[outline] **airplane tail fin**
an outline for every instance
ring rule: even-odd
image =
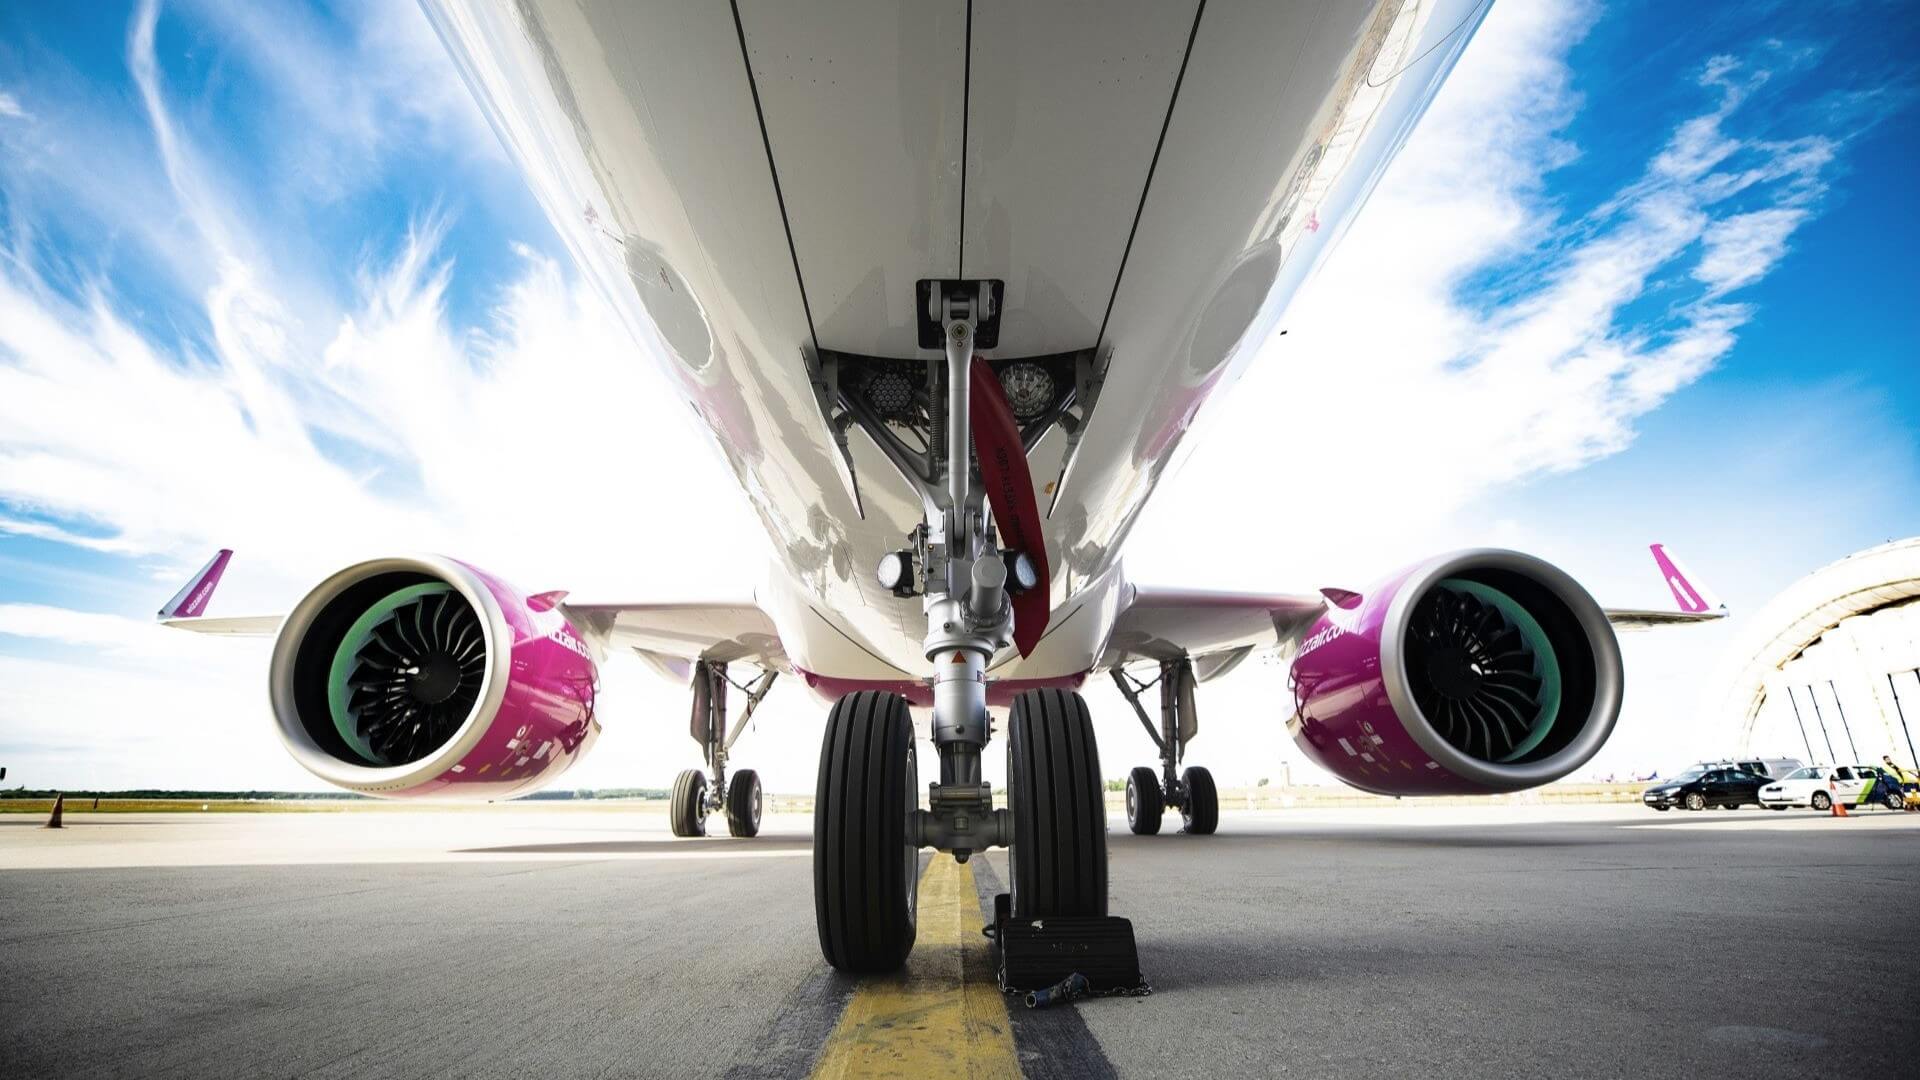
[[[1687,614],[1701,614],[1726,607],[1715,594],[1696,578],[1688,574],[1676,558],[1667,552],[1663,544],[1656,543],[1649,546],[1651,553],[1680,609]]]
[[[194,618],[204,614],[223,573],[233,554],[232,549],[222,549],[194,575],[179,592],[160,609],[157,618],[164,619]]]

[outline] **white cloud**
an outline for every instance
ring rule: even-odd
[[[1814,492],[1835,521],[1865,520],[1851,500],[1857,480],[1912,475],[1865,464],[1855,444],[1835,445],[1833,426],[1858,409],[1808,411],[1812,431],[1790,436],[1780,417],[1709,443],[1700,463],[1791,443],[1794,468],[1719,467],[1709,474],[1685,468],[1592,515],[1491,518],[1491,497],[1621,452],[1634,441],[1636,422],[1726,358],[1755,309],[1737,294],[1771,272],[1815,213],[1844,134],[1822,131],[1775,132],[1758,99],[1770,76],[1739,56],[1712,57],[1696,80],[1709,99],[1699,114],[1679,119],[1638,171],[1582,214],[1546,197],[1552,171],[1583,160],[1566,131],[1582,107],[1565,60],[1595,12],[1584,3],[1499,4],[1342,245],[1291,308],[1288,329],[1229,392],[1189,461],[1149,508],[1128,564],[1143,579],[1261,588],[1365,585],[1391,568],[1438,551],[1483,544],[1531,550],[1570,568],[1606,603],[1666,604],[1643,545],[1673,542],[1740,604],[1759,602],[1740,583],[1785,580],[1797,560],[1834,558],[1797,523],[1756,507],[1756,493]],[[1702,731],[1692,710],[1724,629],[1625,638],[1630,688],[1620,728],[1597,768],[1669,767],[1722,733]],[[1208,762],[1300,760],[1278,730],[1289,697],[1284,668],[1252,667],[1207,688]],[[1196,559],[1190,521],[1240,539],[1242,558],[1226,558],[1216,542]],[[1266,480],[1221,499],[1222,477],[1244,477],[1248,461],[1270,464]],[[1149,749],[1122,728],[1106,731],[1144,759]],[[1692,541],[1710,537],[1725,542],[1712,561]]]
[[[582,282],[525,248],[479,330],[451,325],[444,296],[457,267],[440,249],[441,218],[421,219],[390,259],[368,259],[345,296],[316,287],[331,268],[287,263],[288,245],[262,242],[239,178],[182,123],[152,54],[156,12],[150,3],[134,19],[126,53],[159,167],[144,204],[95,199],[88,205],[110,234],[144,229],[157,217],[187,224],[161,241],[208,330],[202,344],[177,345],[101,282],[77,292],[50,287],[27,242],[0,267],[0,532],[147,562],[118,615],[25,604],[0,605],[0,650],[69,660],[1,656],[0,739],[21,782],[75,773],[77,760],[96,751],[126,783],[317,786],[280,754],[265,713],[263,643],[209,640],[148,625],[149,613],[217,546],[238,550],[214,612],[284,611],[313,580],[357,557],[434,549],[472,560],[530,588],[567,587],[577,595],[686,595],[692,581],[735,580],[766,565],[765,540],[729,476],[663,378]],[[598,756],[604,784],[638,782],[665,766],[635,766],[692,751],[681,726],[618,721],[630,717],[683,712],[679,691],[649,684],[636,665],[614,663],[606,678],[632,687],[601,712],[614,725]],[[443,56],[424,95],[454,94],[474,112]],[[193,739],[155,737],[161,721],[189,724]],[[410,49],[438,45],[415,12]],[[699,531],[684,523],[687,506],[701,506]]]
[[[0,516],[0,536],[14,535],[54,541],[87,550],[109,553],[129,553],[137,550],[137,546],[120,537],[101,537],[91,536],[47,522]]]
[[[107,614],[77,611],[49,605],[10,603],[0,603],[0,634],[37,639],[140,657],[169,656],[173,657],[194,656],[200,651],[187,635],[165,629],[152,622]]]
[[[0,117],[15,119],[31,119],[30,115],[19,102],[17,98],[7,91],[0,90]]]
[[[1714,223],[1706,229],[1703,237],[1704,251],[1693,277],[1707,286],[1712,294],[1719,295],[1753,283],[1765,275],[1785,255],[1788,237],[1810,216],[1807,208],[1794,206],[1771,208],[1733,216]]]
[[[71,662],[0,656],[0,736],[22,781],[317,787],[277,749],[262,703],[265,646],[158,632],[139,620],[218,545],[239,550],[215,612],[280,610],[319,575],[361,555],[427,547],[470,558],[531,588],[684,596],[689,581],[736,581],[766,564],[761,530],[674,393],[590,292],[560,266],[527,252],[482,332],[450,325],[445,293],[460,269],[441,248],[442,219],[426,215],[389,258],[367,260],[348,296],[319,286],[325,267],[282,264],[287,244],[263,243],[242,187],[176,112],[152,59],[151,5],[128,42],[149,138],[161,146],[167,185],[108,185],[54,156],[91,212],[164,253],[212,331],[204,347],[169,345],[103,286],[73,301],[35,277],[30,258],[0,264],[0,531],[144,559],[154,588],[119,616],[0,604],[0,633],[82,657]],[[1262,587],[1357,584],[1397,561],[1474,541],[1536,548],[1546,532],[1521,520],[1482,521],[1463,511],[1486,493],[1620,451],[1638,419],[1716,364],[1753,313],[1730,295],[1766,274],[1814,211],[1836,145],[1818,133],[1770,141],[1736,133],[1760,78],[1735,57],[1714,58],[1699,80],[1715,97],[1594,210],[1571,220],[1546,196],[1548,173],[1580,159],[1565,130],[1581,107],[1565,59],[1595,13],[1586,4],[1499,4],[1400,160],[1265,355],[1221,401],[1191,460],[1150,507],[1129,565],[1142,579]],[[284,66],[291,107],[357,167],[410,123],[423,122],[454,145],[495,146],[417,15],[373,4],[352,51],[311,57],[246,5],[207,1],[202,10],[262,68]],[[694,758],[681,695],[627,662],[605,671],[607,737],[568,784],[662,783]],[[1280,773],[1285,670],[1252,664],[1208,690],[1206,759],[1230,782]],[[783,684],[738,752],[778,792],[810,789],[820,707]],[[1094,686],[1109,774],[1152,753],[1111,688]],[[1516,263],[1526,268],[1495,305],[1462,296],[1463,282]],[[1655,333],[1623,313],[1656,298],[1669,312]],[[391,72],[330,104],[351,75],[383,63]],[[383,122],[389,98],[414,111],[399,127]],[[1209,522],[1206,558],[1194,553],[1193,520]],[[1249,461],[1269,466],[1265,485],[1242,486]],[[73,130],[113,130],[82,115]]]
[[[380,178],[380,156],[401,142],[422,142],[450,158],[479,159],[504,169],[508,162],[469,92],[454,78],[444,49],[415,5],[371,0],[348,0],[329,15],[297,8],[276,9],[243,0],[188,0],[182,12],[239,63],[249,68],[271,99],[278,122],[300,129],[303,138],[276,141],[271,168],[282,177],[280,184],[307,188],[323,199],[349,194]]]
[[[1642,169],[1577,217],[1545,194],[1550,173],[1579,159],[1565,131],[1581,107],[1565,59],[1595,14],[1585,3],[1497,5],[1450,80],[1338,250],[1292,306],[1285,337],[1275,338],[1231,392],[1188,464],[1148,512],[1134,566],[1158,576],[1192,573],[1179,524],[1200,511],[1223,518],[1212,476],[1231,475],[1248,459],[1274,462],[1276,490],[1312,490],[1339,528],[1300,530],[1295,498],[1246,499],[1223,511],[1239,535],[1277,537],[1289,564],[1323,567],[1328,580],[1365,581],[1390,566],[1446,546],[1484,538],[1484,525],[1456,514],[1486,493],[1542,475],[1573,470],[1630,445],[1636,420],[1708,371],[1731,349],[1753,310],[1726,295],[1765,276],[1813,211],[1836,143],[1819,133],[1779,141],[1733,133],[1768,126],[1741,113],[1768,76],[1727,55],[1709,60],[1698,79],[1712,99],[1703,113],[1680,120]],[[1272,565],[1221,560],[1201,569],[1227,585]],[[1275,442],[1276,408],[1287,435]]]
[[[554,550],[585,554],[586,570],[611,573],[632,567],[632,544],[660,533],[651,497],[606,499],[602,461],[637,476],[635,486],[672,506],[730,483],[711,454],[687,451],[703,441],[653,366],[614,325],[598,300],[552,263],[520,248],[520,272],[498,298],[488,331],[466,332],[448,325],[443,297],[455,267],[438,253],[439,219],[420,221],[391,260],[363,265],[354,295],[286,301],[287,284],[230,192],[238,187],[176,122],[152,54],[156,9],[143,5],[129,35],[128,60],[171,192],[213,274],[199,298],[210,332],[207,355],[171,347],[142,330],[102,288],[69,302],[19,264],[0,264],[0,498],[22,511],[0,520],[0,529],[194,565],[215,545],[240,549],[236,570],[266,561],[282,587],[304,582],[348,553],[418,547],[453,548],[506,563],[508,572],[551,567]],[[717,559],[760,542],[751,527],[711,550]],[[736,526],[752,521],[744,510],[718,519]],[[75,423],[74,401],[87,403],[87,423]],[[320,268],[295,267],[294,278],[318,278]],[[443,58],[438,80],[457,87]]]

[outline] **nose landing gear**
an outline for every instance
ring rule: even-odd
[[[944,283],[926,298],[945,335],[946,369],[929,365],[928,400],[946,403],[919,456],[867,411],[849,408],[850,422],[863,424],[923,501],[924,522],[909,539],[915,548],[887,556],[877,574],[881,584],[899,596],[922,595],[933,702],[931,730],[940,770],[921,809],[908,705],[899,695],[862,691],[841,698],[830,712],[816,798],[814,879],[817,923],[823,955],[836,969],[858,972],[886,971],[903,963],[914,942],[919,847],[931,847],[962,862],[991,846],[1011,846],[1011,906],[1018,917],[1104,916],[1107,904],[1104,802],[1094,737],[1085,703],[1077,693],[1053,689],[1027,691],[1014,700],[1009,723],[1009,809],[996,809],[980,761],[991,734],[985,669],[996,653],[1010,645],[1030,649],[1015,628],[1015,613],[1046,599],[1039,527],[995,526],[995,515],[1037,520],[1019,432],[998,381],[976,369],[973,353],[977,328],[991,315],[993,291],[973,283]],[[991,496],[974,472],[975,451],[1002,481]],[[1022,616],[1024,635],[1037,638],[1047,622],[1043,601],[1033,622]],[[971,421],[975,403],[984,407],[978,430]],[[976,385],[985,400],[970,400]]]
[[[669,800],[669,823],[673,835],[680,837],[707,836],[706,818],[712,813],[724,811],[730,835],[743,838],[756,836],[760,828],[763,799],[762,786],[755,770],[741,769],[728,778],[727,759],[732,746],[779,673],[767,668],[752,683],[740,684],[728,677],[725,662],[697,661],[693,677],[693,705],[690,733],[701,745],[708,768],[683,770],[677,777]],[[731,729],[727,712],[727,688],[731,685],[746,695],[747,706]]]
[[[1113,680],[1160,751],[1161,769],[1158,777],[1150,767],[1136,767],[1131,771],[1127,785],[1126,805],[1130,830],[1137,835],[1158,834],[1165,807],[1179,809],[1185,833],[1208,836],[1218,830],[1218,791],[1209,770],[1195,765],[1177,773],[1187,744],[1198,732],[1192,662],[1186,658],[1159,662],[1159,675],[1151,682],[1141,682],[1117,666],[1111,671]],[[1157,684],[1160,689],[1160,722],[1156,727],[1141,704],[1140,695]]]

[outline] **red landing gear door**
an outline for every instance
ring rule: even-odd
[[[983,481],[1003,549],[1027,554],[1037,573],[1036,587],[1013,595],[1015,645],[1022,657],[1028,656],[1046,631],[1050,610],[1050,572],[1036,495],[1018,425],[995,372],[985,360],[975,357],[970,370],[970,427]]]

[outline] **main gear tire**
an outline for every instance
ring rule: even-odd
[[[1137,835],[1154,835],[1160,831],[1164,810],[1164,802],[1157,774],[1149,767],[1136,767],[1131,771],[1126,788],[1125,805],[1130,832]]]
[[[706,803],[707,781],[702,771],[689,769],[678,774],[670,796],[669,813],[671,832],[678,837],[700,837],[706,835]]]
[[[1217,788],[1209,770],[1196,766],[1185,770],[1182,777],[1186,795],[1181,808],[1184,831],[1192,835],[1212,835],[1218,828],[1219,812]]]
[[[750,838],[756,836],[761,826],[763,801],[762,785],[755,770],[738,770],[729,781],[725,810],[730,835],[739,838]]]

